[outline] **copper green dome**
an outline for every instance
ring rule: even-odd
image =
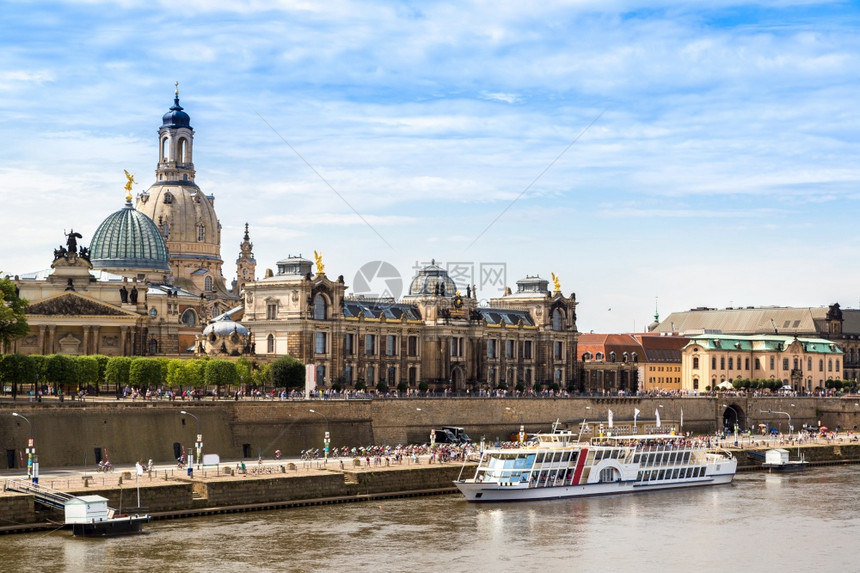
[[[94,268],[115,271],[125,270],[170,273],[167,247],[155,223],[147,216],[134,209],[128,197],[127,203],[123,208],[107,217],[96,230],[90,245],[90,260]]]

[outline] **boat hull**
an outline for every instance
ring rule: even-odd
[[[150,515],[141,516],[137,515],[135,516],[119,517],[106,520],[84,523],[73,523],[72,526],[73,535],[80,537],[102,537],[124,535],[131,535],[141,533],[143,524],[150,521]]]
[[[622,481],[548,487],[515,487],[475,482],[471,480],[454,481],[454,484],[469,502],[497,502],[542,500],[642,493],[663,490],[730,484],[735,474],[733,470],[731,473],[708,476],[693,480],[678,480],[659,483],[627,482]]]

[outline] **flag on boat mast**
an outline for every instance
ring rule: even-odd
[[[656,426],[657,428],[661,427],[660,415],[659,414],[659,409],[655,409],[656,422]]]
[[[636,433],[637,425],[637,420],[640,413],[640,411],[638,408],[634,408],[634,434]]]
[[[608,426],[609,428],[613,428],[613,412],[610,410],[608,410]]]

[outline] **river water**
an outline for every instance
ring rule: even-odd
[[[78,572],[172,571],[354,571],[379,572],[422,571],[467,572],[535,570],[558,571],[774,571],[860,571],[860,466],[811,468],[797,475],[739,474],[730,486],[589,499],[493,504],[469,504],[456,495],[413,498],[148,523],[144,535],[106,539],[75,539],[68,530],[0,537],[0,571]]]

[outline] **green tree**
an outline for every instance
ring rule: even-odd
[[[109,384],[114,384],[117,394],[119,394],[121,386],[126,386],[129,382],[129,371],[132,360],[130,357],[122,356],[110,357],[105,368],[105,381]]]
[[[107,364],[110,359],[108,356],[102,355],[92,355],[92,357],[96,359],[98,363],[98,378],[97,376],[98,383],[102,383],[106,382],[106,368]]]
[[[241,357],[236,360],[235,365],[236,371],[238,378],[238,383],[246,386],[252,383],[252,367],[250,362],[246,357]]]
[[[74,359],[69,356],[61,354],[53,354],[46,358],[44,375],[46,380],[67,393],[68,386],[77,386],[78,382],[78,373]]]
[[[6,345],[23,336],[29,332],[29,326],[26,320],[26,310],[28,301],[19,297],[16,285],[8,278],[0,278],[0,346]]]
[[[183,375],[189,386],[196,388],[201,388],[204,384],[204,370],[207,360],[193,359],[185,362],[183,367],[184,373]]]
[[[204,379],[207,386],[217,386],[218,396],[221,396],[221,385],[231,386],[238,382],[238,377],[235,364],[232,361],[224,359],[213,359],[206,362],[204,370]]]
[[[99,380],[99,364],[98,359],[93,356],[83,355],[85,356],[78,356],[74,359],[78,375],[78,384],[85,385],[97,384]]]
[[[167,374],[165,380],[168,387],[181,391],[184,386],[190,386],[186,379],[184,365],[185,361],[180,359],[169,359],[167,366]]]
[[[29,356],[20,354],[7,354],[5,355],[0,355],[0,382],[4,383],[10,383],[13,400],[17,398],[18,390],[18,384],[35,384],[39,378],[39,374],[37,362]]]
[[[275,387],[300,388],[304,386],[305,378],[305,367],[303,363],[297,359],[290,356],[284,356],[274,361],[271,365],[271,382]]]
[[[143,387],[155,386],[163,381],[161,373],[161,365],[157,359],[145,357],[133,358],[129,370],[129,382],[133,385]]]

